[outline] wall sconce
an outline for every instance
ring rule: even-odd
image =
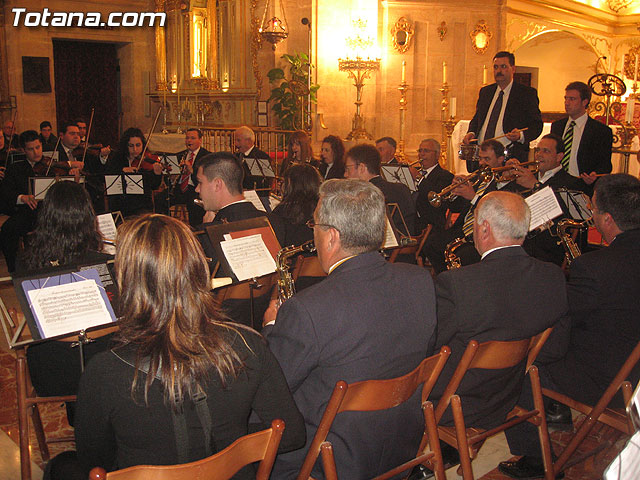
[[[490,32],[484,20],[480,20],[473,31],[469,33],[472,43],[472,47],[476,53],[483,54],[488,48],[490,40],[493,36],[492,32]]]
[[[413,27],[405,17],[400,17],[392,28],[391,33],[394,48],[400,53],[405,53],[409,48],[411,39],[415,33]]]
[[[276,45],[288,37],[288,28],[282,0],[273,0],[274,16],[267,20],[267,16],[269,12],[270,6],[272,0],[267,0],[266,3],[261,25],[258,31],[264,40],[272,44],[272,47],[275,52]],[[276,2],[278,2],[280,6],[280,11],[284,20],[280,20],[277,15],[276,8]]]

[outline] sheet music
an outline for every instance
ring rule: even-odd
[[[89,269],[79,273],[56,275],[38,281],[30,280],[23,281],[22,285],[38,327],[43,338],[48,338],[114,322],[116,318],[100,280],[100,276],[96,269]]]
[[[123,182],[126,194],[144,194],[143,181],[143,176],[140,174],[124,174]]]
[[[44,151],[43,153],[43,157],[50,158],[54,161],[58,161],[59,157],[59,152],[57,151]]]
[[[106,193],[107,196],[112,195],[119,195],[124,194],[124,190],[122,182],[121,175],[105,175]]]
[[[275,178],[275,174],[268,159],[263,159],[245,158],[245,162],[246,162],[252,176],[267,177]]]
[[[256,208],[257,209],[261,211],[266,213],[266,210],[256,191],[254,190],[247,190],[243,192],[246,200],[250,201]]]
[[[273,211],[281,202],[281,200],[277,198],[272,195],[271,195],[267,198],[269,198],[269,203],[271,211]]]
[[[557,193],[568,208],[569,214],[571,218],[579,221],[588,219],[592,217],[591,211],[588,206],[589,202],[589,197],[581,191],[572,191],[564,189],[559,189]]]
[[[178,156],[174,154],[175,155],[167,155],[164,157],[166,162],[172,167],[176,167],[177,171],[179,172],[181,167],[180,166],[180,161],[178,160]],[[173,168],[171,171],[173,172]]]
[[[381,165],[381,172],[384,179],[393,183],[401,183],[405,185],[413,192],[417,190],[417,186],[413,177],[409,166],[401,164],[399,165]]]
[[[399,246],[398,242],[391,224],[389,218],[385,215],[385,236],[382,247],[384,249],[394,248]]]
[[[240,281],[246,280],[276,272],[276,265],[274,260],[264,242],[261,235],[257,234],[230,240],[226,240],[220,243],[223,252],[233,272]]]
[[[640,432],[636,432],[631,438],[625,447],[607,468],[602,476],[606,480],[634,480],[640,478]]]
[[[114,219],[112,213],[107,213],[105,214],[97,215],[97,228],[99,232],[103,237],[103,239],[109,242],[114,243],[116,238],[117,231]],[[104,243],[102,252],[110,254],[115,255],[116,251],[115,245]]]
[[[43,200],[47,192],[52,185],[58,181],[64,180],[75,181],[75,176],[59,176],[55,177],[53,176],[51,177],[31,177],[32,194],[35,196],[36,200]],[[84,177],[79,177],[79,183],[84,183]]]
[[[541,226],[545,223],[563,214],[561,207],[551,187],[547,186],[526,198],[525,200],[529,207],[531,212],[531,217],[529,231],[531,231]]]

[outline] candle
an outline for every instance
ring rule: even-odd
[[[488,81],[488,72],[486,64],[484,65],[483,66],[483,75],[482,79],[483,85],[487,85]]]
[[[450,117],[455,119],[456,113],[457,100],[456,97],[452,97],[451,99],[450,108]]]
[[[626,110],[625,121],[632,124],[633,120],[635,103],[635,98],[634,98],[630,95],[627,100],[627,106]]]
[[[406,60],[403,60],[402,62],[401,75],[401,82],[404,83],[405,83],[406,65]],[[637,69],[636,67],[636,71],[637,73]]]
[[[636,53],[635,58],[635,66],[634,79],[634,83],[637,83],[638,75],[638,68],[639,58],[638,53]]]
[[[447,82],[447,66],[445,61],[444,60],[442,65],[443,75],[443,84],[446,84]]]

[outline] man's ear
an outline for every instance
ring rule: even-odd
[[[328,229],[329,237],[327,246],[331,254],[338,250],[337,249],[341,248],[340,232],[336,229],[332,227]]]

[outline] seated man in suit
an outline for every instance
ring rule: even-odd
[[[530,218],[529,208],[521,196],[510,192],[491,192],[480,199],[474,217],[474,243],[483,260],[478,263],[442,273],[436,278],[437,322],[436,348],[446,345],[451,347],[452,354],[435,386],[431,396],[435,404],[444,391],[469,342],[508,341],[529,338],[560,322],[565,322],[568,309],[563,271],[557,266],[537,260],[527,255],[521,246],[528,230]],[[456,392],[461,398],[466,426],[489,429],[504,422],[507,414],[515,405],[523,384],[525,366],[524,363],[508,369],[494,370],[469,370]],[[450,407],[439,422],[443,425],[453,426]],[[550,349],[546,354],[549,360],[559,358],[563,353]]]
[[[564,153],[564,144],[561,138],[551,133],[542,137],[536,148],[535,158],[539,163],[537,176],[526,168],[518,165],[517,161],[509,160],[514,167],[515,182],[523,188],[536,191],[548,186],[556,192],[561,189],[578,191],[584,188],[584,182],[568,174],[562,167],[561,163]],[[541,232],[532,232],[524,242],[523,247],[528,254],[541,260],[551,262],[561,266],[565,256],[564,248],[559,244],[556,232],[557,221],[549,229],[545,229]],[[556,195],[564,213],[563,217],[568,217],[568,209],[564,202]]]
[[[569,328],[556,328],[547,343],[553,342],[569,344],[565,356],[556,362],[538,365],[542,386],[557,391],[583,403],[595,405],[640,339],[638,320],[640,316],[640,303],[637,299],[640,282],[640,180],[626,174],[615,174],[600,178],[596,184],[592,204],[594,223],[609,246],[580,256],[571,264],[567,290],[571,323]],[[514,478],[532,478],[543,475],[540,446],[536,429],[527,423],[506,431],[511,454],[524,456],[516,462],[502,462],[499,467],[502,472]],[[524,389],[519,404],[526,407],[532,404],[531,394]],[[635,387],[640,377],[640,368],[636,366],[629,379]],[[622,407],[622,396],[618,394],[611,406]],[[540,357],[538,363],[544,363]]]
[[[415,205],[409,189],[406,185],[399,183],[392,183],[383,179],[380,174],[381,157],[377,149],[373,145],[361,144],[353,147],[346,153],[345,170],[345,178],[352,179],[358,179],[370,182],[381,190],[387,204],[398,204],[399,213],[395,213],[392,219],[397,230],[404,235],[415,235],[416,215]]]
[[[300,292],[284,302],[278,310],[274,302],[265,315],[265,334],[271,349],[281,365],[295,400],[305,420],[307,435],[306,448],[278,456],[273,473],[273,478],[286,479],[295,478],[315,433],[327,402],[337,381],[343,380],[349,383],[362,380],[391,378],[408,373],[432,352],[435,315],[433,283],[428,271],[417,266],[387,263],[377,252],[383,242],[385,226],[385,207],[383,194],[369,182],[333,179],[323,182],[313,220],[314,238],[319,260],[328,277],[321,282]],[[383,412],[341,414],[336,417],[328,437],[334,447],[338,476],[347,479],[370,478],[413,457],[418,446],[423,422],[418,404],[419,398],[415,397],[406,404]],[[313,478],[323,478],[319,462],[313,470]]]
[[[463,182],[467,178],[463,176],[456,176],[453,182],[461,183],[452,192],[452,201],[443,201],[439,208],[445,211],[448,209],[458,214],[455,220],[449,229],[439,229],[428,236],[423,251],[437,273],[446,270],[444,255],[447,245],[458,238],[472,239],[473,231],[474,210],[482,196],[496,190],[515,191],[518,187],[511,182],[504,181],[490,177],[484,181],[478,182],[474,188],[473,182]],[[496,168],[502,166],[505,159],[505,150],[503,145],[496,140],[487,140],[480,145],[479,160],[480,167]],[[463,266],[480,261],[480,256],[471,243],[459,247],[455,254],[461,258]]]
[[[52,124],[48,121],[44,121],[40,123],[40,139],[42,143],[43,147],[43,151],[52,151],[56,148],[57,138],[52,133]]]
[[[258,190],[258,195],[262,197],[268,197],[271,182],[271,178],[251,175],[250,169],[245,160],[246,159],[265,159],[271,161],[269,155],[265,152],[255,147],[255,132],[250,128],[246,126],[241,126],[235,130],[234,137],[237,154],[243,165],[245,176],[242,187],[246,190]]]
[[[376,148],[380,154],[381,162],[383,164],[395,164],[399,163],[395,156],[397,145],[397,143],[395,139],[391,137],[383,137],[376,140],[375,145]]]
[[[597,178],[596,174],[608,173],[612,171],[611,159],[613,136],[611,128],[604,124],[588,116],[587,110],[591,97],[591,89],[584,82],[572,82],[566,86],[564,99],[565,111],[570,117],[552,122],[551,132],[564,140],[565,148],[562,163],[563,169],[573,176],[583,179],[582,189],[593,184]],[[587,193],[591,194],[592,188],[588,187]]]
[[[421,141],[418,151],[418,157],[420,161],[422,178],[418,185],[418,193],[416,201],[416,208],[418,215],[418,231],[422,231],[429,224],[433,225],[433,229],[443,230],[445,226],[446,214],[446,208],[437,208],[431,205],[428,200],[428,194],[433,191],[437,193],[452,183],[454,175],[450,172],[442,168],[439,163],[440,151],[440,145],[438,141],[432,138]]]

